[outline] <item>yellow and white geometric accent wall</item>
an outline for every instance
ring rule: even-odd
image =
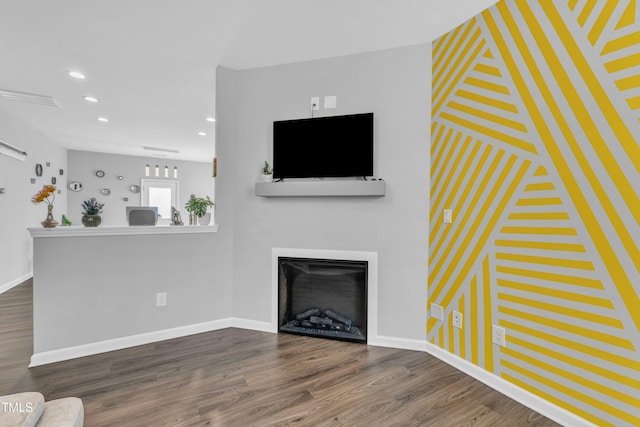
[[[429,292],[428,311],[432,302],[445,308],[443,321],[428,317],[428,341],[597,425],[602,426],[640,426],[640,7],[635,0],[506,0],[499,3],[433,42],[433,59]],[[492,344],[492,325],[506,328],[506,347]],[[463,313],[463,328],[452,327],[453,310]],[[443,223],[444,208],[453,210],[453,223]]]

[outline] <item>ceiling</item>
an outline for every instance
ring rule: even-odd
[[[155,155],[185,160],[210,161],[214,151],[215,123],[206,122],[206,117],[215,116],[215,69],[220,64],[237,70],[358,53],[429,42],[493,4],[495,0],[144,0],[0,0],[0,89],[52,96],[60,107],[46,106],[0,99],[0,106],[68,149],[146,156]],[[86,75],[86,80],[74,80],[67,75],[68,70],[79,70]],[[175,153],[147,151],[144,146],[180,151]],[[87,95],[98,97],[99,103],[89,103],[82,99]],[[99,122],[96,117],[106,117],[110,122]]]

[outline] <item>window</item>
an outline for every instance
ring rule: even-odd
[[[141,182],[142,186],[141,199],[141,206],[158,206],[158,225],[166,225],[170,224],[172,219],[171,212],[172,206],[177,208],[178,198],[178,181],[142,179]]]

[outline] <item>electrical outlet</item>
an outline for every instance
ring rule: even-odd
[[[457,311],[453,311],[453,315],[452,322],[453,326],[459,329],[462,329],[463,325],[463,314]]]
[[[314,110],[319,110],[320,106],[320,97],[312,97],[310,103],[311,110],[316,111]]]
[[[493,343],[504,347],[506,346],[506,332],[505,328],[497,326],[498,325],[493,325],[492,331]]]
[[[166,306],[167,304],[167,293],[165,292],[160,292],[162,293],[157,293],[156,298],[156,306],[159,307]]]
[[[443,214],[443,222],[446,223],[452,223],[452,209],[444,209]]]
[[[442,321],[443,319],[443,307],[432,302],[431,307],[431,317]]]

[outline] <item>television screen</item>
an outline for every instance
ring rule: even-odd
[[[373,176],[373,113],[360,114],[273,122],[273,174],[275,179],[288,178],[307,178]]]

